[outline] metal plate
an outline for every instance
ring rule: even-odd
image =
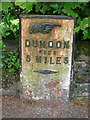
[[[40,99],[46,98],[48,99],[51,97],[60,97],[63,93],[64,90],[69,92],[70,84],[70,79],[72,72],[72,63],[73,43],[73,36],[74,22],[74,18],[70,17],[55,16],[43,15],[24,15],[20,17],[21,31],[21,77],[22,89],[23,97],[27,98]]]

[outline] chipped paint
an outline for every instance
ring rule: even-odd
[[[41,18],[37,18],[21,17],[21,38],[22,46],[21,50],[22,58],[21,60],[22,64],[21,81],[22,85],[22,92],[24,97],[29,98],[38,99],[42,99],[46,98],[48,99],[52,97],[50,96],[56,97],[60,96],[62,94],[62,90],[66,90],[69,91],[70,79],[71,70],[72,58],[72,53],[73,35],[74,23],[74,19],[63,19]],[[44,22],[52,23],[61,24],[61,27],[58,26],[53,28],[49,33],[44,34],[39,32],[30,34],[30,31],[29,31],[32,24],[33,23],[46,23]],[[46,73],[47,74],[43,74],[39,72],[34,72],[34,70],[38,71],[39,70],[45,71],[46,70],[55,70],[60,72],[50,74]],[[26,60],[26,54],[27,56],[28,54],[30,58],[27,58],[29,60]],[[29,42],[27,43],[26,43],[26,39]]]

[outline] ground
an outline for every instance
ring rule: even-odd
[[[88,101],[86,99],[82,102],[81,103],[75,100],[74,101],[74,102],[64,98],[63,99],[59,99],[43,100],[36,100],[38,101],[32,100],[23,100],[25,99],[21,100],[18,96],[3,96],[2,99],[2,114],[3,118],[88,118]]]

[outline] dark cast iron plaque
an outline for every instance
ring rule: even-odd
[[[58,97],[62,95],[64,90],[69,92],[70,84],[70,80],[72,73],[72,63],[73,57],[72,59],[73,47],[73,36],[74,22],[74,18],[70,17],[55,16],[43,15],[24,15],[20,17],[21,31],[21,77],[22,91],[22,95],[27,98],[40,99],[46,98],[48,99],[53,96],[54,97]]]

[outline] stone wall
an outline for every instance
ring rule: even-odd
[[[88,97],[89,93],[90,85],[90,51],[89,53],[90,47],[90,41],[76,41],[75,45],[75,49],[74,58],[75,59],[74,64],[74,78],[72,86],[73,96],[79,96]]]

